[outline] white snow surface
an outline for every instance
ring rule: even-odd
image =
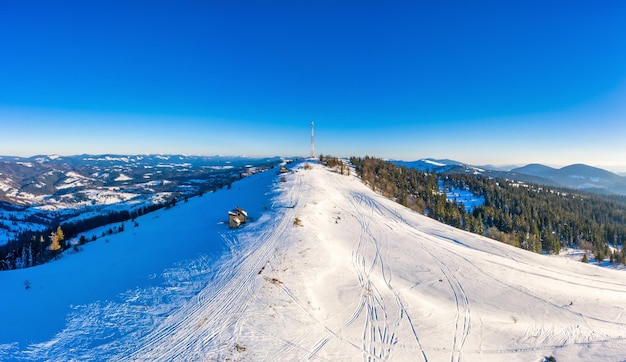
[[[424,162],[428,164],[431,164],[435,166],[441,167],[446,166],[446,164],[438,162],[428,159],[423,159]]]
[[[124,174],[120,174],[119,176],[115,178],[115,181],[128,181],[133,179],[133,178],[128,176]]]
[[[0,190],[4,192],[8,192],[10,190],[15,189],[15,188],[11,179],[7,178],[6,180],[0,180]]]
[[[65,174],[67,178],[64,180],[62,184],[56,185],[57,189],[64,189],[73,187],[77,187],[84,186],[83,180],[89,179],[75,172],[70,171]]]
[[[85,245],[82,252],[69,254],[44,266],[0,273],[2,322],[0,326],[0,360],[287,361],[537,361],[551,355],[560,361],[621,361],[626,355],[626,283],[624,271],[602,268],[569,259],[531,253],[443,225],[409,210],[369,190],[357,177],[340,175],[317,164],[307,171],[299,163],[283,182],[271,171],[251,176],[220,191],[138,218],[138,228],[127,223],[124,231]],[[230,230],[225,222],[227,211],[239,204],[253,219],[242,228]]]
[[[446,198],[449,202],[453,202],[458,205],[462,202],[466,211],[471,213],[476,207],[484,205],[485,200],[484,196],[477,196],[473,193],[467,189],[463,189],[459,188],[450,189],[446,188],[445,192]],[[440,192],[443,192],[443,181],[439,181],[439,188]]]

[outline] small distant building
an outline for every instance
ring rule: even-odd
[[[247,219],[247,212],[242,209],[238,206],[236,208],[228,212],[229,220],[229,227],[232,228],[236,228],[240,226],[245,223],[246,223]]]
[[[285,166],[281,166],[280,171],[280,173],[286,173],[290,171],[285,167]]]

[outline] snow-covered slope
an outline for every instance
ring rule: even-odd
[[[85,245],[85,250],[42,267],[0,273],[0,285],[3,289],[2,310],[13,310],[0,325],[0,358],[103,360],[175,360],[292,361],[297,360],[350,361],[537,361],[551,354],[559,360],[623,360],[626,355],[626,284],[623,271],[605,269],[562,258],[537,255],[442,225],[375,194],[353,176],[343,176],[316,165],[307,170],[301,164],[280,183],[277,175],[265,172],[234,184],[231,190],[218,192],[139,219],[140,226],[111,236],[109,241]],[[248,210],[254,222],[233,231],[218,223],[225,211],[236,203]],[[213,242],[230,248],[225,255],[208,246]],[[28,312],[38,305],[44,310],[31,318]],[[148,256],[135,251],[140,246],[149,252]],[[24,279],[31,281],[31,289],[24,289]],[[110,283],[100,291],[97,283]]]

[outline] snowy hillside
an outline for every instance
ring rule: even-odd
[[[0,246],[17,240],[20,234],[36,231],[50,230],[67,223],[77,222],[95,214],[102,215],[119,213],[123,211],[132,212],[145,207],[150,207],[176,199],[181,199],[216,189],[242,177],[276,166],[285,161],[278,157],[264,158],[176,155],[77,155],[73,156],[35,156],[27,158],[0,156]],[[6,254],[0,251],[0,266]],[[11,244],[9,252],[17,246]]]
[[[340,361],[538,361],[551,355],[560,361],[590,360],[619,361],[626,357],[626,282],[623,271],[605,269],[563,258],[538,255],[436,223],[372,192],[355,177],[341,175],[316,164],[309,170],[301,163],[280,182],[280,177],[271,171],[248,177],[223,190],[138,218],[139,227],[126,226],[125,231],[83,246],[84,250],[43,266],[0,273],[2,320],[0,324],[0,360],[175,360],[288,361],[301,360]],[[237,205],[246,209],[253,220],[242,228],[230,230],[224,222],[227,210]]]

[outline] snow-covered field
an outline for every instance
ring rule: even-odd
[[[287,361],[304,360],[337,361],[538,361],[551,355],[560,361],[618,361],[626,359],[626,282],[624,271],[602,268],[566,258],[539,255],[445,226],[373,193],[354,176],[342,176],[316,164],[308,171],[298,164],[282,183],[272,171],[251,176],[223,190],[138,218],[138,228],[127,224],[124,231],[85,245],[84,250],[39,267],[0,273],[1,302],[0,360],[34,360]],[[230,231],[224,223],[226,211],[239,204],[254,220],[242,228]]]
[[[452,189],[446,188],[444,191],[443,181],[439,181],[439,188],[441,193],[445,192],[446,197],[449,202],[453,202],[458,205],[463,204],[464,208],[467,212],[472,212],[476,207],[484,205],[485,200],[484,196],[477,196],[469,190],[465,189],[457,188]]]

